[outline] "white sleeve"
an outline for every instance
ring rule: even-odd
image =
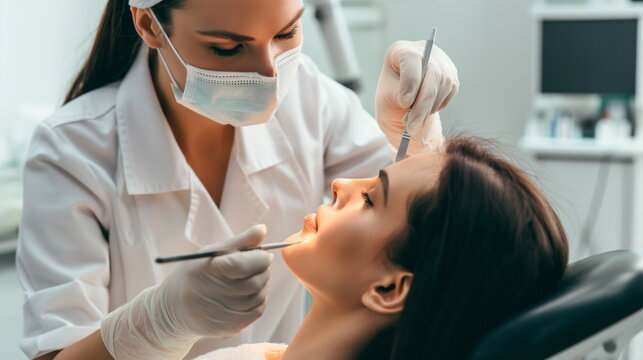
[[[391,151],[387,141],[374,119],[363,107],[359,99],[355,93],[322,75],[322,81],[330,82],[327,86],[330,90],[329,99],[324,106],[324,118],[329,119],[330,123],[324,141],[325,150],[324,159],[325,165],[326,189],[330,189],[330,183],[336,178],[363,178],[377,176],[379,170],[392,163]]]
[[[96,175],[81,152],[64,137],[42,123],[36,130],[30,146],[24,171],[24,204],[16,260],[19,279],[24,290],[23,319],[24,331],[20,346],[24,353],[31,359],[52,351],[61,349],[75,343],[100,328],[100,321],[108,312],[108,286],[110,278],[106,217],[106,202]]]

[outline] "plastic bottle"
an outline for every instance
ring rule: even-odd
[[[607,111],[605,111],[596,125],[595,132],[595,137],[598,142],[613,142],[617,137],[617,128],[615,123]]]
[[[609,115],[614,123],[614,127],[615,137],[620,140],[626,139],[630,139],[631,129],[631,125],[627,118],[625,105],[622,103],[618,103],[611,105],[608,109],[610,113]]]

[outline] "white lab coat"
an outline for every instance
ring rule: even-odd
[[[38,126],[29,149],[24,175],[24,208],[17,254],[17,266],[20,280],[25,292],[23,351],[31,358],[65,347],[87,336],[99,328],[101,318],[138,294],[141,290],[159,283],[175,265],[158,265],[153,262],[157,256],[196,251],[205,246],[223,241],[257,223],[268,225],[267,242],[281,241],[301,228],[303,216],[316,210],[334,177],[374,177],[378,170],[392,161],[384,136],[354,94],[322,74],[308,57],[303,56],[298,73],[298,80],[272,119],[265,124],[237,129],[220,207],[216,206],[182,155],[164,116],[154,90],[147,62],[147,49],[143,49],[129,72],[123,80],[93,91],[66,105]],[[301,322],[303,311],[303,290],[278,257],[274,261],[266,311],[258,321],[235,337],[225,340],[202,339],[192,349],[187,359],[224,346],[263,342],[289,342]]]

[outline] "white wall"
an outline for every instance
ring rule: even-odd
[[[387,44],[397,39],[423,39],[427,37],[432,26],[438,27],[437,44],[447,52],[458,67],[462,89],[449,108],[443,112],[443,123],[447,131],[492,137],[513,143],[521,136],[531,107],[532,83],[532,68],[533,28],[527,10],[531,0],[380,0],[387,8]]]
[[[369,32],[363,31],[358,35],[353,27],[353,37],[366,80],[366,88],[362,98],[365,106],[369,111],[373,110],[373,97],[385,49],[397,39],[418,40],[427,38],[431,27],[438,27],[437,44],[446,51],[458,67],[461,84],[460,92],[447,109],[442,112],[446,132],[470,134],[495,138],[514,145],[522,135],[526,120],[530,113],[532,97],[533,25],[528,13],[529,0],[371,0],[378,6],[384,22],[384,31],[377,29],[378,24]],[[321,52],[317,30],[313,21],[307,21],[305,51],[312,55],[324,71],[330,71],[327,60]],[[345,2],[363,4],[370,1],[351,0]],[[313,18],[310,7],[308,17]]]
[[[351,40],[355,49],[361,73],[361,82],[362,88],[359,94],[364,108],[372,114],[375,115],[375,93],[378,80],[387,46],[385,42],[385,24],[386,18],[383,7],[367,0],[359,1],[354,0],[345,6],[343,10],[351,36]],[[303,17],[304,39],[303,51],[314,60],[322,72],[334,78],[334,72],[330,60],[328,47],[325,42],[318,23],[314,16],[314,7],[310,1],[306,1],[306,12]]]
[[[527,14],[528,0],[376,0],[384,9],[385,32],[375,31],[378,37],[367,43],[368,33],[354,34],[362,64],[368,77],[366,93],[364,97],[365,106],[370,110],[383,49],[397,39],[425,39],[431,26],[438,26],[438,45],[447,51],[459,68],[462,85],[460,93],[445,112],[443,119],[447,131],[465,132],[497,138],[513,143],[520,136],[531,105],[532,24]],[[0,134],[12,133],[13,142],[24,142],[28,136],[29,124],[47,115],[60,101],[92,38],[94,27],[106,0],[49,0],[27,1],[0,0]],[[79,16],[69,17],[69,9]],[[0,144],[0,162],[2,159],[2,144]],[[309,26],[307,32],[316,31]]]
[[[12,150],[21,149],[28,140],[34,123],[46,117],[60,104],[74,74],[78,69],[92,41],[95,28],[106,0],[48,0],[26,1],[0,0],[0,138],[8,139]]]
[[[0,167],[7,162],[10,156],[6,136],[7,131],[6,110],[7,107],[4,92],[0,89]],[[7,0],[0,0],[0,84],[6,83],[5,72],[2,70],[7,68],[6,60],[7,56],[7,52],[2,46],[6,41],[6,37],[8,36],[6,28],[6,20],[7,14],[6,4]]]

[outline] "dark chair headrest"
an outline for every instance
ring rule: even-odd
[[[560,285],[554,293],[534,306],[514,317],[486,337],[474,350],[472,358],[476,360],[489,359],[542,359],[552,356],[569,347],[597,333],[643,308],[643,257],[628,251],[615,251],[594,256],[575,262],[569,266]]]

